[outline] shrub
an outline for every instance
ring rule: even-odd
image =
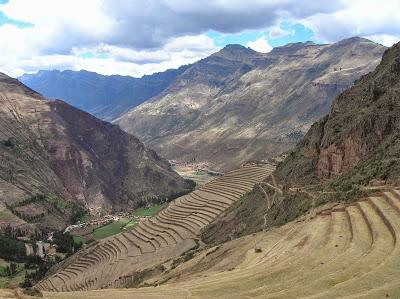
[[[11,148],[12,148],[16,147],[17,143],[15,138],[11,137],[8,138],[8,139],[3,142],[4,146]]]

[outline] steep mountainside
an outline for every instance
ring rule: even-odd
[[[384,53],[382,60],[374,71],[360,78],[354,86],[342,93],[334,100],[330,113],[314,124],[303,139],[286,159],[278,165],[273,177],[256,187],[206,228],[203,232],[203,241],[210,243],[216,243],[257,231],[261,229],[283,224],[309,211],[312,216],[313,210],[322,204],[341,201],[347,203],[366,195],[361,187],[373,181],[380,184],[392,184],[398,186],[400,182],[400,42]]]
[[[28,221],[50,226],[59,226],[66,222],[73,206],[80,203],[95,213],[136,206],[141,202],[156,197],[163,197],[184,191],[186,187],[185,181],[171,169],[167,161],[161,158],[153,151],[146,148],[137,138],[124,132],[117,126],[100,120],[61,101],[47,101],[42,96],[28,88],[15,79],[0,73],[0,151],[1,155],[0,172],[0,202],[15,214]]]
[[[327,112],[334,97],[352,84],[354,80],[374,69],[379,62],[385,47],[361,38],[352,38],[330,45],[317,45],[310,42],[293,44],[277,48],[265,55],[237,45],[228,46],[217,53],[190,66],[161,94],[145,102],[124,115],[115,121],[125,130],[135,134],[145,142],[169,159],[183,159],[213,162],[216,168],[226,170],[234,167],[247,160],[265,158],[293,147],[309,128],[311,124]]]
[[[105,76],[93,72],[83,71],[40,71],[35,74],[25,74],[18,79],[31,88],[39,92],[49,99],[61,99],[74,106],[90,113],[104,120],[112,120],[148,99],[157,95],[170,85],[172,81],[186,69],[186,65],[176,70],[169,70],[140,78],[135,78],[128,76]]]
[[[277,174],[283,181],[300,184],[327,178],[334,178],[345,173],[345,180],[355,183],[366,184],[370,179],[389,180],[396,180],[400,173],[400,165],[399,161],[400,151],[400,44],[397,44],[385,52],[381,63],[374,72],[364,76],[351,88],[343,93],[333,102],[331,112],[325,117],[313,125],[310,130],[294,151],[278,168]]]

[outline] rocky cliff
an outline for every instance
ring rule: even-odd
[[[164,198],[183,191],[187,187],[185,181],[169,167],[168,162],[146,147],[135,137],[124,132],[117,126],[100,120],[61,101],[48,101],[39,94],[28,88],[18,81],[0,73],[0,150],[1,154],[0,173],[0,201],[16,215],[29,222],[38,222],[45,226],[61,226],[67,222],[73,207],[78,204],[83,206],[95,213],[104,213],[108,211],[134,207],[153,198]]]
[[[278,168],[277,173],[279,177],[288,182],[299,183],[305,183],[316,180],[335,178],[343,174],[339,180],[365,184],[371,179],[388,180],[396,180],[399,176],[400,138],[400,44],[397,44],[384,53],[382,61],[376,70],[358,80],[353,87],[339,95],[332,104],[332,108],[329,114],[312,126],[310,130],[294,151],[290,155]]]
[[[170,159],[206,161],[212,162],[215,168],[225,170],[235,167],[248,160],[267,158],[293,147],[305,134],[313,122],[328,112],[333,98],[352,84],[354,80],[374,69],[379,62],[385,48],[368,40],[360,38],[352,38],[330,45],[318,45],[310,42],[293,44],[276,48],[267,54],[258,53],[250,49],[237,45],[228,46],[220,51],[190,66],[161,94],[145,102],[119,118],[116,122],[126,131],[136,134],[146,143]]]

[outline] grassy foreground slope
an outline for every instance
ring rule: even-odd
[[[161,275],[145,282],[154,286],[135,289],[113,289],[82,292],[54,293],[43,292],[44,298],[150,298],[286,298],[400,298],[400,258],[400,246],[398,240],[400,236],[400,189],[388,189],[346,206],[342,204],[325,209],[320,209],[314,217],[305,216],[278,228],[244,237],[195,253],[192,258],[172,269],[168,269]]]

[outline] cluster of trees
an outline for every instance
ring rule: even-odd
[[[187,188],[186,190],[180,192],[176,192],[171,194],[167,197],[155,197],[148,199],[140,199],[138,202],[137,207],[139,208],[144,207],[150,204],[153,205],[161,204],[167,202],[169,202],[179,197],[194,191],[194,190],[196,186],[196,182],[192,180],[188,179],[185,179],[185,181]]]
[[[23,262],[25,261],[25,247],[24,242],[21,241],[16,238],[11,229],[11,227],[7,227],[4,232],[0,234],[0,257],[8,261]]]
[[[35,215],[31,215],[18,212],[18,211],[14,208],[23,206],[32,203],[38,203],[45,202],[46,200],[46,196],[42,194],[37,194],[35,195],[30,197],[12,206],[7,204],[6,203],[6,207],[15,215],[24,220],[28,222],[37,222],[41,220],[45,215],[45,213],[43,212]]]
[[[88,213],[86,209],[80,204],[74,204],[71,210],[70,223],[76,223],[82,219]]]
[[[57,251],[64,253],[68,256],[72,255],[73,253],[77,251],[82,247],[82,243],[78,243],[74,241],[73,236],[68,233],[64,233],[61,231],[57,232],[53,232],[53,243],[57,245]]]
[[[0,268],[0,276],[12,276],[23,270],[17,263],[24,263],[25,275],[25,279],[21,286],[24,287],[30,287],[45,276],[46,272],[55,264],[61,261],[60,257],[56,255],[55,260],[42,259],[38,256],[26,256],[25,242],[18,239],[18,237],[24,235],[22,231],[14,230],[9,226],[0,233],[0,258],[1,258],[11,263],[8,266]],[[82,247],[82,243],[77,243],[69,233],[64,233],[61,231],[53,233],[53,243],[57,245],[57,252],[65,253],[67,257],[71,255]],[[41,240],[44,236],[40,234],[33,235],[31,240]],[[78,215],[82,214],[82,210],[78,209],[76,213]],[[34,241],[30,241],[34,249],[36,248]]]
[[[82,204],[77,203],[69,204],[54,194],[36,194],[22,201],[17,204],[12,206],[6,205],[9,210],[15,215],[24,220],[31,223],[34,222],[39,222],[46,216],[46,212],[39,213],[35,215],[31,215],[18,212],[16,209],[16,207],[24,206],[31,203],[38,204],[43,208],[47,210],[47,214],[51,214],[55,212],[65,214],[70,209],[70,214],[69,223],[76,223],[84,217],[88,212]]]
[[[44,260],[36,256],[35,256],[30,264],[25,263],[25,269],[37,269],[34,271],[27,272],[26,270],[24,282],[21,283],[21,287],[26,288],[31,287],[43,278],[51,267],[56,264],[62,261],[62,257],[56,256],[54,260]],[[68,233],[63,233],[62,231],[58,231],[53,233],[53,242],[57,247],[57,252],[65,253],[67,257],[71,255],[82,247],[82,243],[78,243],[74,241],[73,237]]]
[[[46,200],[46,196],[42,194],[36,194],[20,202],[19,202],[18,206],[22,206],[27,204],[32,203],[44,202]]]
[[[10,208],[11,212],[15,215],[24,220],[30,223],[32,223],[39,222],[45,215],[46,214],[42,212],[42,213],[34,215],[30,215],[18,212],[14,208]]]
[[[40,259],[35,266],[36,270],[34,271],[29,272],[26,270],[24,281],[19,285],[23,288],[27,288],[31,287],[43,278],[44,278],[47,272],[52,266],[61,261],[61,260],[58,256],[54,261],[50,260],[44,260]],[[29,268],[28,268],[25,264],[25,269],[31,269]]]

